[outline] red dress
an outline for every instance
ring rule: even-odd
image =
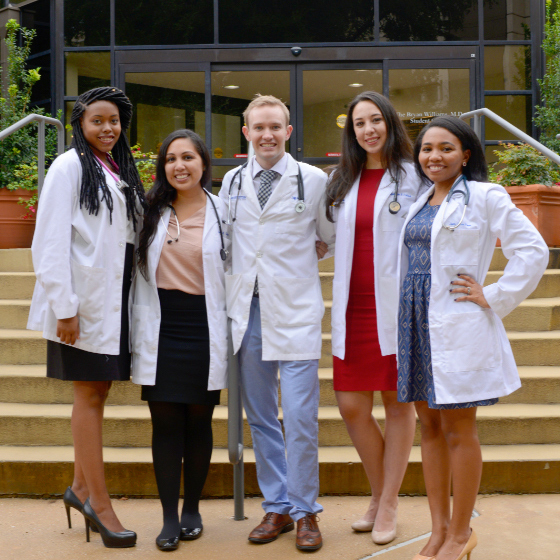
[[[333,370],[334,391],[397,391],[397,368],[395,355],[382,356],[378,339],[374,279],[373,230],[374,201],[384,170],[380,169],[363,169],[360,180],[357,203],[354,248],[348,304],[346,314],[346,335],[345,360],[333,357]]]

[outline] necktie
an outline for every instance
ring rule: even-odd
[[[272,182],[276,176],[276,172],[271,170],[267,170],[260,173],[260,177],[261,181],[257,197],[262,210],[263,209],[271,195],[272,191]],[[255,283],[253,294],[257,298],[259,293],[258,284],[258,278],[256,278]]]
[[[261,171],[260,178],[260,185],[258,193],[258,200],[262,210],[267,202],[272,192],[272,182],[276,176],[276,172],[271,170]]]

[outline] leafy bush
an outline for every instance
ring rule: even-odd
[[[517,145],[506,142],[504,150],[495,150],[494,154],[498,157],[498,161],[491,166],[490,181],[506,186],[518,186],[534,184],[542,184],[548,186],[552,186],[560,181],[559,169],[545,156],[529,145],[522,143]]]
[[[140,175],[145,191],[148,191],[152,187],[155,180],[157,155],[151,152],[143,153],[139,144],[137,144],[131,147],[132,153],[135,160],[135,163]]]

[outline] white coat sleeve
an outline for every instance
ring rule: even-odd
[[[336,235],[336,224],[328,220],[326,216],[326,192],[324,192],[320,200],[319,208],[317,218],[317,228],[316,232],[318,239],[322,241],[328,245],[328,252],[321,260],[334,256],[334,252]]]
[[[37,280],[44,290],[49,305],[58,320],[73,317],[78,313],[79,301],[72,287],[71,267],[70,262],[71,257],[72,219],[74,210],[78,203],[77,194],[80,179],[79,162],[68,162],[67,157],[64,162],[55,161],[48,172],[38,205],[38,214],[32,246],[32,258]]]
[[[501,318],[506,316],[535,290],[548,264],[549,253],[548,248],[542,237],[533,225],[513,203],[504,188],[498,185],[492,185],[487,194],[486,205],[490,231],[500,238],[503,252],[508,261],[502,277],[497,282],[483,288],[484,295],[492,310]]]

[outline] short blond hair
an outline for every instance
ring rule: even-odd
[[[273,106],[279,106],[282,110],[286,118],[286,125],[288,126],[290,122],[290,114],[289,110],[285,104],[280,99],[270,95],[266,95],[256,94],[243,113],[244,122],[247,127],[248,125],[248,118],[251,111],[255,108],[264,106],[268,105]]]

